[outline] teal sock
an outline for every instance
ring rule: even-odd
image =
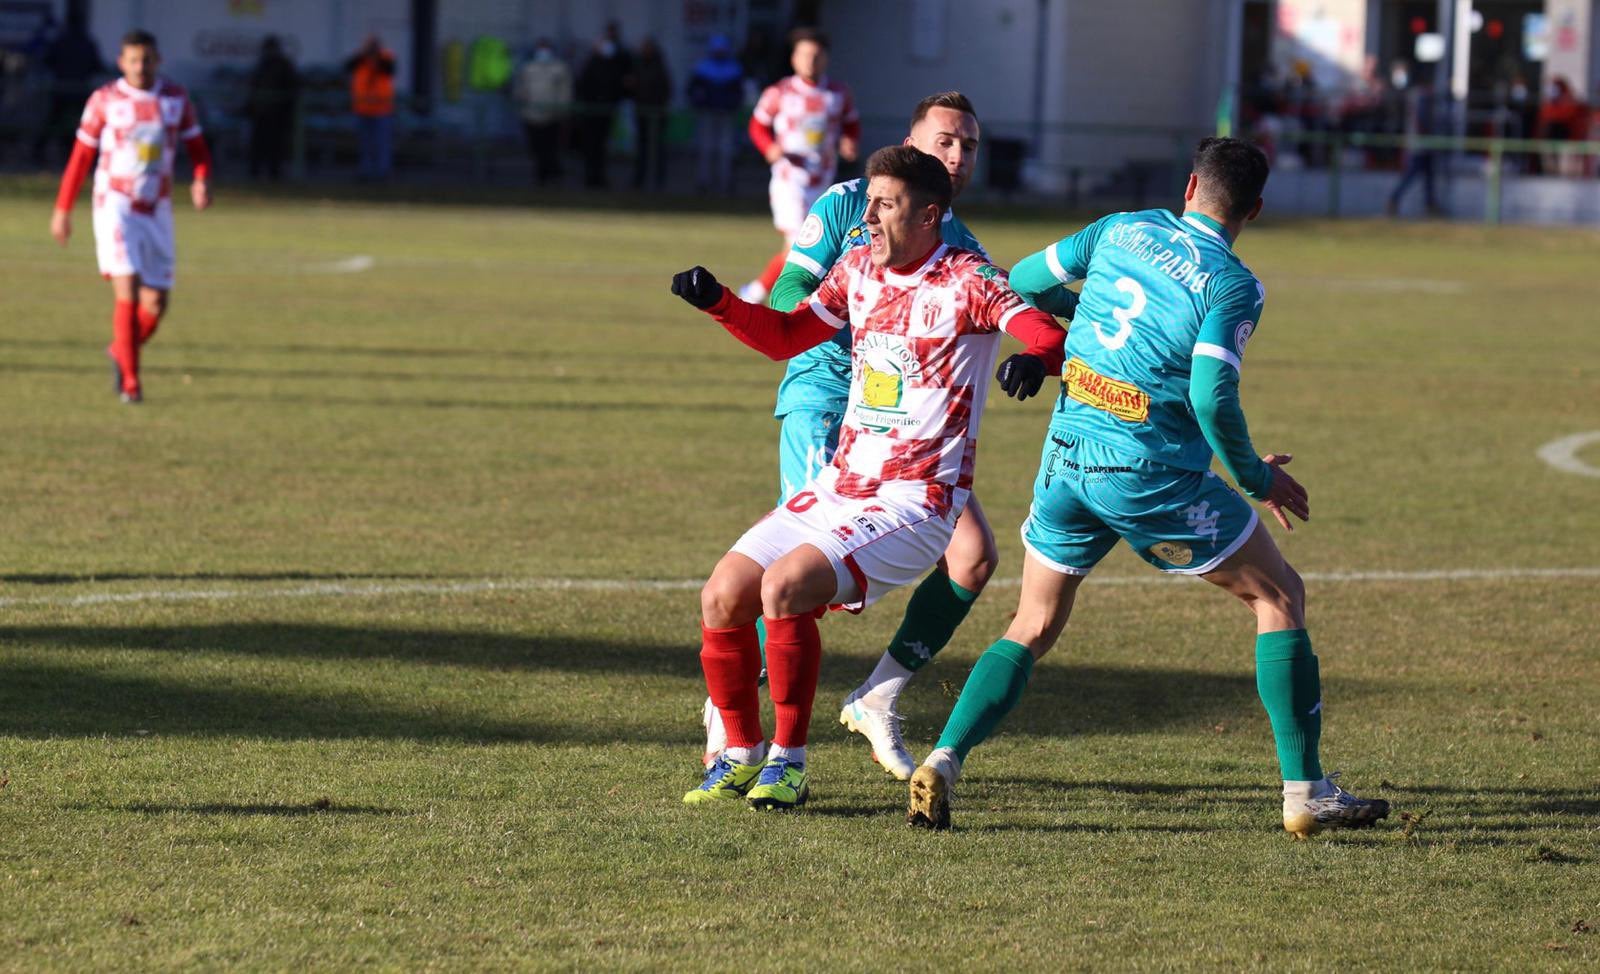
[[[936,570],[918,586],[908,603],[905,616],[899,629],[889,644],[887,651],[891,657],[907,669],[914,672],[926,664],[949,643],[956,629],[966,617],[979,593],[968,590],[951,580],[945,572]]]
[[[1034,662],[1031,653],[1019,643],[1002,639],[989,647],[976,663],[935,747],[952,749],[963,762],[971,748],[982,742],[1018,702],[1029,679]]]
[[[758,634],[758,646],[761,664],[758,680],[758,688],[766,684],[767,680],[767,656],[766,652],[767,634],[764,617],[758,617],[755,623]]]
[[[1259,634],[1256,646],[1256,672],[1258,692],[1272,724],[1282,775],[1285,780],[1316,781],[1324,777],[1318,756],[1322,713],[1319,667],[1306,629],[1296,629]]]

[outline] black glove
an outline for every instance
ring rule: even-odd
[[[1017,354],[1010,357],[1002,363],[996,374],[996,379],[1004,391],[1011,397],[1020,401],[1039,393],[1047,372],[1044,362],[1035,356],[1027,354]]]
[[[701,310],[709,309],[721,299],[724,289],[709,271],[700,265],[674,275],[671,288],[673,294],[678,296],[690,304]]]

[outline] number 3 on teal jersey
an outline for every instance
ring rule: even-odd
[[[1133,328],[1133,322],[1145,309],[1147,301],[1146,295],[1141,285],[1133,278],[1124,276],[1115,282],[1116,289],[1132,295],[1132,304],[1127,308],[1117,308],[1113,310],[1113,315],[1119,326],[1116,332],[1109,336],[1105,334],[1099,321],[1093,323],[1097,338],[1106,349],[1114,351],[1122,347],[1131,335]]]

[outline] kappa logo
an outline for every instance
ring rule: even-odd
[[[1220,517],[1221,511],[1211,511],[1208,500],[1201,503],[1187,507],[1182,512],[1187,524],[1197,536],[1210,539],[1213,544],[1217,542],[1219,531],[1217,523]]]
[[[795,245],[801,247],[811,247],[820,241],[823,233],[823,227],[821,219],[813,212],[807,216],[795,239]]]

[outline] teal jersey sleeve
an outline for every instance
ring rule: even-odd
[[[855,229],[861,218],[859,199],[860,180],[853,180],[831,186],[814,203],[795,238],[787,257],[787,263],[803,270],[820,282],[836,262],[849,242],[851,231]]]
[[[1238,391],[1243,352],[1256,328],[1264,305],[1264,290],[1254,277],[1246,273],[1219,282],[1218,294],[1203,320],[1195,342],[1189,393],[1190,402],[1202,434],[1234,481],[1251,497],[1264,498],[1272,482],[1272,468],[1261,460],[1251,443]]]
[[[821,283],[821,278],[813,275],[794,263],[786,263],[768,298],[768,305],[777,310],[787,312],[797,307],[807,299]]]
[[[1031,305],[1050,314],[1070,319],[1074,317],[1079,300],[1078,294],[1067,287],[1085,278],[1098,239],[1110,217],[1105,217],[1092,223],[1078,232],[1018,262],[1010,273],[1011,287]]]

